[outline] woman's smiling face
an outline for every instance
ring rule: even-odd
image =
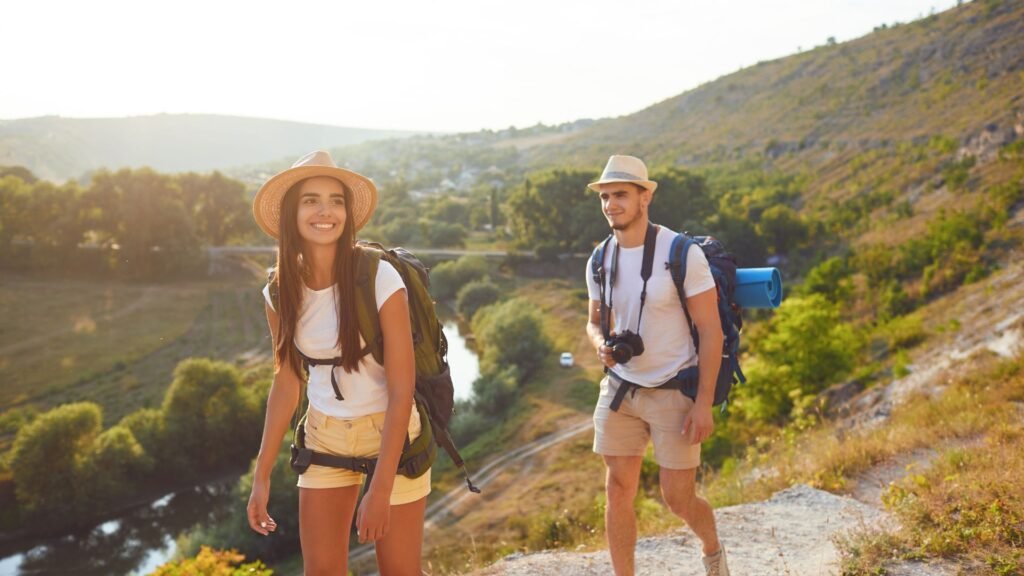
[[[304,242],[311,245],[337,244],[343,232],[347,219],[345,189],[338,180],[328,177],[314,177],[303,181],[298,191],[299,197],[297,216],[297,224],[299,233]]]

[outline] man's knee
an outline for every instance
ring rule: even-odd
[[[694,471],[684,471],[663,469],[660,478],[662,495],[666,504],[673,513],[685,519],[691,518],[698,501],[696,491]]]
[[[639,464],[634,466],[632,460],[607,460],[606,494],[609,505],[615,505],[632,504],[639,486]]]

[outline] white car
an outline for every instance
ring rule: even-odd
[[[560,356],[559,362],[562,367],[572,367],[574,364],[574,358],[572,352],[563,352]]]

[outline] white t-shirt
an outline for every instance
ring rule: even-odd
[[[671,245],[676,233],[662,226],[658,232],[653,263],[652,275],[647,284],[647,296],[639,329],[645,348],[644,354],[632,358],[627,364],[617,364],[613,370],[624,379],[643,386],[657,386],[667,381],[683,369],[697,364],[697,356],[684,311],[667,265]],[[643,245],[631,248],[620,248],[617,275],[611,302],[613,315],[611,329],[618,334],[628,330],[637,333],[643,283],[641,276]],[[693,245],[688,252],[684,291],[689,298],[715,287],[706,257],[699,246]],[[610,270],[616,243],[614,238],[608,242],[605,252],[606,299],[611,278]],[[586,276],[590,300],[600,302],[599,284],[592,279],[591,260],[587,261]]]
[[[311,367],[307,391],[310,404],[317,410],[325,414],[341,418],[354,418],[385,411],[388,405],[385,368],[368,353],[361,361],[358,370],[348,373],[341,367],[333,367],[329,365]],[[338,345],[338,314],[336,306],[336,286],[314,291],[304,286],[302,310],[296,326],[295,345],[305,356],[315,359],[329,359],[343,355]],[[378,311],[391,295],[405,287],[400,275],[390,263],[382,260],[379,265],[375,281],[375,297]],[[331,382],[332,368],[344,400],[337,400]],[[268,285],[263,291],[266,301],[272,306]],[[365,348],[366,342],[360,336],[360,346]]]

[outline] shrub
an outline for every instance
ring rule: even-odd
[[[473,330],[481,351],[481,370],[495,373],[508,366],[517,366],[522,372],[524,379],[537,369],[551,350],[551,344],[542,330],[542,321],[535,307],[525,299],[518,298],[481,309],[473,320]]]
[[[481,279],[488,273],[488,266],[486,260],[479,256],[463,256],[457,260],[440,263],[430,272],[431,286],[431,295],[438,300],[445,300],[455,297],[460,287],[472,281]]]
[[[482,307],[497,302],[500,296],[500,289],[488,279],[485,279],[465,284],[458,292],[456,304],[456,311],[466,319],[472,319],[473,315]]]

